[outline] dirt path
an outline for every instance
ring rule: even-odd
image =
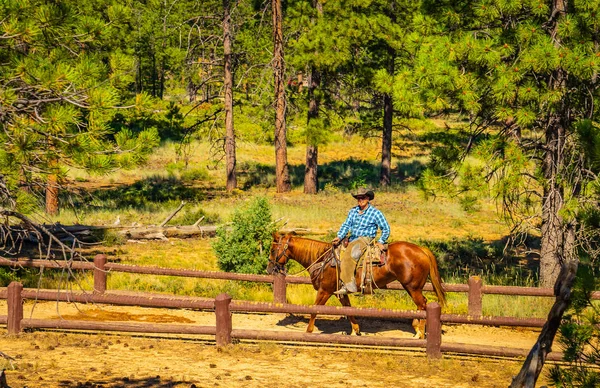
[[[510,382],[511,376],[517,373],[520,363],[513,361],[446,357],[440,362],[429,362],[422,352],[390,349],[360,349],[348,346],[331,346],[281,345],[268,342],[257,344],[245,343],[217,349],[211,337],[192,336],[176,339],[169,336],[137,336],[114,334],[87,334],[37,331],[9,338],[4,331],[0,333],[0,351],[15,357],[15,370],[5,361],[9,385],[13,387],[75,387],[79,386],[102,387],[213,387],[314,387],[318,386],[345,387],[349,385],[372,387],[506,387]],[[214,325],[214,313],[185,310],[151,309],[117,306],[92,306],[47,302],[29,303],[25,305],[25,317],[102,320],[106,321],[155,322],[182,324]],[[529,349],[539,334],[532,330],[460,325],[445,325],[443,341]],[[304,332],[308,317],[282,314],[237,314],[233,314],[233,328],[260,329]],[[413,333],[410,322],[362,319],[363,336],[411,337]],[[344,333],[349,331],[349,324],[345,318],[328,318],[317,319],[316,331],[324,333]],[[0,304],[0,315],[7,310],[3,300]]]

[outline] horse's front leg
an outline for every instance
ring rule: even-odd
[[[360,335],[360,328],[358,323],[354,316],[347,316],[351,323],[352,331],[351,335]],[[347,307],[351,307],[350,300],[348,296],[349,295],[343,295],[339,298],[342,305]]]
[[[315,305],[325,305],[325,304],[331,296],[333,294],[330,292],[322,290],[324,289],[319,289],[318,293],[316,298]],[[310,318],[306,332],[308,333],[312,333],[314,329],[316,317],[317,314],[311,314]]]

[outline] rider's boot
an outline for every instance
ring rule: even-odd
[[[355,280],[353,280],[348,283],[343,285],[340,289],[340,290],[334,292],[334,294],[339,295],[343,295],[350,294],[358,292],[357,286]]]

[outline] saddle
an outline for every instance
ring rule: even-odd
[[[373,267],[379,267],[384,266],[387,261],[388,255],[387,244],[385,250],[381,251],[372,241],[367,247],[358,262],[356,268],[361,268],[363,269],[358,286],[362,294],[373,294]],[[328,263],[333,267],[337,267],[339,277],[340,265],[339,267],[341,253],[348,246],[348,240],[346,237],[336,249],[335,247],[333,257]]]

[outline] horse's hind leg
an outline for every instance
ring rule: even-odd
[[[358,323],[354,317],[355,316],[348,316],[348,320],[349,319],[351,323],[352,331],[351,335],[360,335],[360,328]],[[348,295],[343,295],[339,298],[342,305],[347,307],[351,307],[350,301]]]
[[[314,305],[325,305],[325,304],[330,297],[331,297],[332,293],[324,291],[320,289],[317,294],[316,300]],[[309,322],[307,328],[306,332],[308,333],[312,333],[314,329],[316,317],[317,314],[311,314]]]
[[[406,287],[405,287],[407,291],[417,306],[418,310],[424,311],[426,309],[426,305],[427,301],[423,294],[421,289],[417,290],[412,290]],[[425,331],[426,319],[414,319],[412,323],[413,328],[415,331],[415,338],[419,338],[421,339],[425,337]]]

